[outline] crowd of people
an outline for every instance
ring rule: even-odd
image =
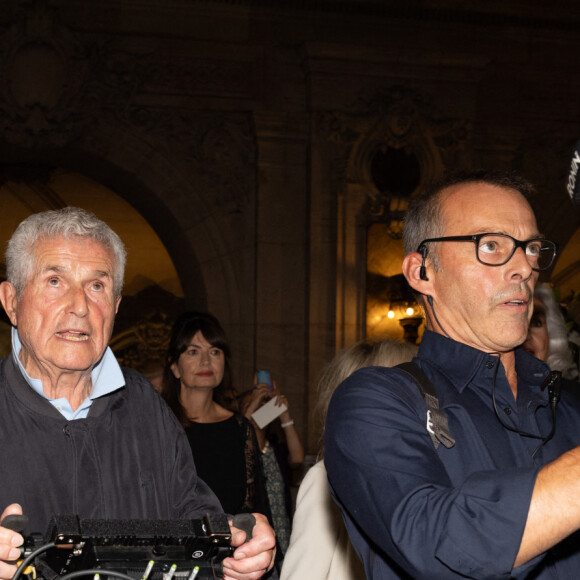
[[[34,214],[20,224],[10,239],[6,255],[6,281],[0,285],[0,300],[12,324],[12,354],[0,361],[0,459],[6,467],[0,492],[4,518],[26,510],[30,523],[21,533],[0,525],[0,580],[13,578],[24,534],[45,529],[53,514],[74,512],[83,518],[120,519],[187,519],[226,513],[230,521],[233,554],[223,561],[224,579],[347,580],[490,578],[574,579],[580,564],[580,428],[578,371],[571,354],[565,320],[549,284],[538,284],[539,273],[552,267],[558,246],[541,235],[528,200],[533,186],[511,173],[480,172],[454,175],[412,199],[405,217],[403,274],[425,308],[426,328],[419,347],[391,339],[353,344],[328,362],[319,380],[313,423],[320,434],[317,461],[303,477],[294,503],[290,487],[304,464],[305,450],[293,419],[291,405],[276,379],[264,383],[257,372],[252,383],[241,388],[232,381],[230,341],[218,319],[207,312],[186,311],[174,322],[158,394],[147,379],[134,370],[120,367],[108,345],[122,292],[126,254],[122,241],[105,223],[82,209],[70,208]],[[270,400],[281,409],[268,425],[257,424],[254,413]],[[233,515],[248,513],[256,519],[251,536],[233,524]]]

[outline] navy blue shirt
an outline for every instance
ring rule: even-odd
[[[450,450],[441,445],[436,450],[426,428],[427,408],[416,385],[398,369],[375,367],[361,369],[349,377],[334,393],[328,411],[325,440],[325,462],[333,495],[341,507],[349,535],[370,579],[414,579],[493,578],[576,579],[580,577],[580,540],[574,536],[523,566],[511,569],[521,542],[536,476],[541,467],[580,443],[580,402],[564,392],[558,405],[555,436],[533,455],[541,440],[519,434],[523,432],[545,438],[553,427],[547,392],[539,388],[550,368],[524,351],[515,352],[519,394],[515,400],[498,356],[491,355],[426,330],[416,360],[437,389],[440,406],[448,418],[450,430],[457,443]]]

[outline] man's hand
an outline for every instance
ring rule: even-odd
[[[252,531],[252,539],[245,543],[246,533],[230,524],[232,535],[231,545],[237,548],[232,557],[227,558],[223,561],[224,571],[224,580],[257,580],[273,567],[275,556],[275,533],[268,523],[267,519],[263,514],[253,513],[256,523]]]
[[[17,569],[16,565],[8,562],[14,562],[21,556],[21,552],[18,547],[22,545],[24,541],[23,537],[18,533],[1,526],[2,520],[9,515],[22,515],[22,509],[20,505],[15,503],[6,507],[0,518],[0,580],[8,580],[12,578]]]

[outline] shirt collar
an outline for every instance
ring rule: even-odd
[[[107,347],[106,351],[91,373],[91,378],[92,386],[90,395],[80,407],[86,409],[94,399],[110,393],[124,386],[125,380],[120,367],[111,349]],[[54,401],[44,393],[41,379],[31,378],[26,371],[19,358],[19,355],[22,348],[22,344],[16,328],[12,326],[12,354],[15,361],[27,382],[36,392],[47,400]]]
[[[459,392],[462,392],[478,373],[493,375],[498,361],[497,356],[479,350],[429,330],[425,330],[417,358],[426,360],[447,378]],[[537,359],[528,353],[518,348],[515,353],[516,359],[516,372],[523,383],[539,389],[542,382],[550,371],[547,364]]]

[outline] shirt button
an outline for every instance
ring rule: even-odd
[[[486,362],[486,366],[489,370],[490,369],[494,368],[495,364],[495,362],[491,360],[489,360]]]
[[[503,409],[505,410],[504,411],[506,415],[510,415],[512,411],[511,412],[511,408],[507,407]]]

